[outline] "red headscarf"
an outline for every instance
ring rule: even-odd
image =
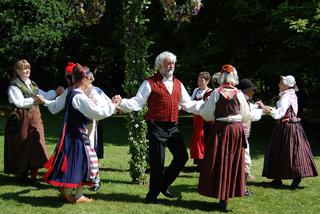
[[[235,69],[232,65],[228,64],[224,64],[226,65],[223,65],[220,72],[222,73],[226,72],[224,73],[230,73],[235,71]]]
[[[73,69],[76,65],[76,64],[72,62],[68,62],[67,66],[65,68],[65,72],[67,75],[71,75],[73,71]]]

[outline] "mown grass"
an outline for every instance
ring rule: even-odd
[[[105,140],[105,158],[100,161],[102,184],[101,189],[96,193],[85,190],[86,195],[96,200],[91,203],[76,205],[65,203],[55,188],[42,182],[37,188],[21,183],[17,178],[3,173],[3,140],[4,116],[0,120],[0,213],[7,213],[197,213],[218,212],[217,207],[218,200],[201,196],[197,193],[198,173],[193,170],[192,160],[188,161],[185,169],[173,184],[170,190],[179,198],[172,200],[160,195],[160,205],[150,205],[143,202],[149,186],[132,184],[128,169],[128,162],[130,158],[128,151],[127,133],[125,127],[125,121],[123,116],[114,116],[103,121]],[[273,121],[267,118],[255,123],[252,128],[251,147],[253,162],[253,173],[257,178],[256,182],[251,182],[249,188],[255,194],[249,197],[230,199],[229,209],[234,213],[320,213],[320,199],[319,195],[320,185],[320,178],[308,178],[303,180],[301,184],[302,188],[294,191],[289,189],[290,181],[285,181],[285,186],[281,188],[273,188],[268,185],[268,180],[260,176],[262,171],[263,157],[268,141]],[[62,114],[53,116],[43,109],[43,117],[48,148],[52,152],[61,128]],[[318,167],[320,164],[319,127],[311,126],[305,126]],[[180,121],[180,128],[184,136],[186,143],[188,143],[192,133],[192,116],[181,116]],[[172,158],[167,151],[166,166]],[[43,169],[39,172],[43,174]]]

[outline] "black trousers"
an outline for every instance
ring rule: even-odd
[[[148,131],[147,138],[149,141],[149,148],[150,170],[150,174],[149,191],[147,197],[151,198],[155,198],[159,195],[160,191],[166,191],[168,187],[172,184],[185,165],[188,160],[188,155],[184,141],[182,136],[177,126],[177,123],[167,122],[147,121]],[[169,166],[164,170],[165,154],[165,149],[166,145],[173,156],[173,159]]]

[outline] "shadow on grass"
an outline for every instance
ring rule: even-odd
[[[117,180],[112,179],[108,178],[106,179],[101,179],[101,182],[104,183],[121,184],[135,184],[131,181]]]
[[[177,185],[171,186],[169,187],[170,191],[171,192],[179,199],[183,198],[182,197],[182,193],[188,193],[186,192],[193,193],[197,192],[197,185],[192,185],[188,184],[190,185]]]
[[[24,195],[24,194],[28,194],[30,192],[35,190],[31,188],[30,188],[17,192],[4,193],[0,195],[1,200],[10,200],[10,201],[14,200],[19,203],[28,204],[35,207],[46,207],[57,208],[62,206],[66,203],[65,202],[62,198],[63,197],[45,196],[40,196],[40,197]]]
[[[249,182],[248,185],[251,186],[261,187],[265,188],[269,188],[283,190],[293,190],[291,186],[289,185],[284,185],[286,184],[280,185],[275,185],[270,182],[263,181],[265,182]],[[305,188],[302,186],[300,186],[296,189],[301,189]]]
[[[129,169],[121,169],[111,168],[107,168],[99,167],[99,171],[114,172],[129,172]]]
[[[50,186],[46,184],[41,180],[39,178],[40,183],[36,184],[34,184],[27,180],[11,175],[0,174],[0,185],[2,186],[6,185],[7,186],[16,186],[25,187],[29,187],[33,189],[49,189],[50,187]]]
[[[155,205],[161,206],[180,207],[185,209],[194,210],[206,211],[209,212],[214,211],[218,211],[219,207],[217,202],[210,202],[194,200],[179,200],[181,199],[173,200],[164,199],[160,198],[162,199],[158,199],[158,204]],[[136,195],[131,195],[120,193],[113,193],[107,194],[95,193],[87,196],[94,198],[96,200],[113,201],[117,202],[132,203],[143,203],[147,204],[145,200],[146,199]]]
[[[8,190],[9,191],[10,186],[18,186],[22,188],[23,188],[23,190],[16,192],[11,192],[7,192],[0,194],[0,199],[6,201],[4,200],[8,200],[12,201],[13,200],[19,203],[28,204],[32,206],[39,207],[52,207],[54,208],[64,206],[62,205],[66,203],[65,202],[62,198],[51,196],[38,196],[40,197],[27,195],[26,194],[36,191],[41,191],[45,189],[52,189],[53,187],[44,183],[33,184],[24,180],[20,178],[9,175],[0,174],[0,185],[3,186],[7,186]]]

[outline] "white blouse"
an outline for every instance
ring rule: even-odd
[[[21,108],[31,108],[34,104],[34,99],[33,97],[25,98],[24,97],[20,89],[16,86],[10,86],[8,89],[9,103],[11,103],[15,105],[16,107]],[[40,95],[44,97],[45,99],[50,100],[54,99],[57,95],[55,90],[50,90],[47,92],[44,91],[40,89],[38,89],[38,95]],[[31,92],[31,80],[29,79],[25,81],[25,83],[30,90]]]
[[[129,99],[124,98],[119,106],[122,111],[125,112],[137,111],[141,110],[146,103],[152,91],[151,87],[148,81],[146,79],[141,85],[135,97],[133,97]],[[190,113],[196,112],[200,110],[201,106],[204,102],[205,101],[193,101],[190,97],[183,84],[181,82],[181,94],[179,102],[179,106],[184,110]],[[169,78],[163,77],[162,81],[165,85],[167,90],[170,94],[172,94],[173,86],[173,77]]]
[[[297,99],[294,92],[293,91],[294,96],[292,98],[292,92],[290,97],[290,94],[291,90],[290,89],[281,93],[280,94],[280,99],[277,101],[276,106],[277,106],[276,108],[272,108],[272,111],[270,115],[275,119],[280,119],[284,117],[287,111],[290,107],[292,105],[296,104],[297,100]],[[297,115],[297,112],[296,113]]]
[[[73,97],[72,102],[72,106],[86,116],[87,118],[95,120],[100,120],[110,116],[114,113],[116,108],[115,104],[104,101],[100,101],[104,98],[98,98],[99,93],[95,90],[92,90],[97,92],[93,92],[93,96],[97,96],[97,100],[99,100],[96,104],[87,97],[89,96],[85,95],[83,91],[79,89],[74,90],[80,92]],[[66,98],[69,91],[70,90],[65,90],[62,94],[52,101],[45,100],[45,106],[47,106],[49,110],[52,114],[55,114],[64,109],[65,105]]]
[[[213,90],[210,88],[206,88],[208,89],[203,90],[198,87],[196,88],[195,88],[191,96],[191,100],[195,100],[196,99],[198,100],[203,99],[204,94],[207,92]]]
[[[240,106],[240,114],[236,115],[231,115],[227,117],[223,118],[215,118],[215,112],[216,104],[219,100],[220,94],[216,88],[211,94],[210,97],[203,107],[199,112],[203,119],[207,121],[213,121],[216,119],[222,121],[234,122],[238,122],[243,121],[241,122],[246,122],[251,119],[250,118],[250,111],[249,106],[246,100],[244,95],[241,91],[237,93],[237,98],[239,102]]]

